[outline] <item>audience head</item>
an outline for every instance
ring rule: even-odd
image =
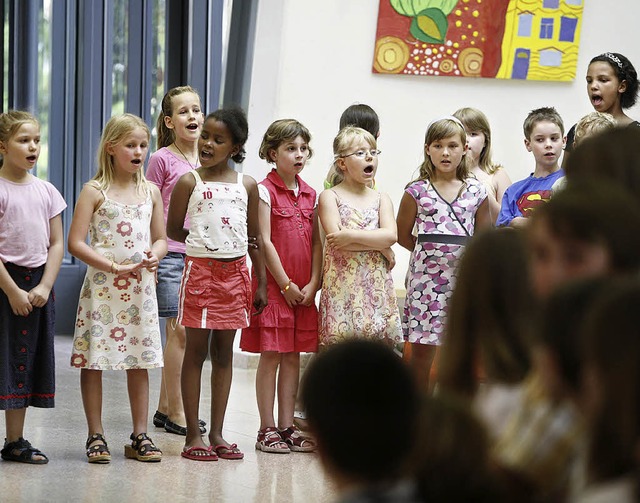
[[[530,243],[532,275],[535,293],[540,297],[547,297],[552,290],[569,280],[597,275],[618,274],[637,274],[640,267],[640,205],[627,193],[619,187],[605,183],[570,183],[547,203],[539,207],[533,215],[528,231]]]
[[[480,422],[473,414],[468,405],[444,393],[433,397],[425,397],[422,406],[416,444],[414,450],[414,458],[411,463],[412,471],[415,477],[419,501],[427,502],[491,502],[502,501],[501,486],[489,458],[489,442],[487,433]]]
[[[528,334],[532,324],[533,299],[527,254],[524,239],[520,232],[509,229],[493,229],[476,234],[468,245],[461,259],[448,314],[447,335],[444,342],[439,367],[439,382],[444,389],[472,396],[478,388],[477,372],[479,367],[490,381],[512,384],[522,381],[529,370]]]
[[[583,403],[590,434],[588,462],[588,475],[592,482],[615,478],[635,472],[638,465],[638,440],[640,436],[640,338],[637,333],[640,322],[640,284],[637,278],[626,278],[615,281],[601,289],[601,294],[594,304],[584,324],[585,352],[584,392]]]
[[[568,183],[586,179],[603,180],[612,182],[631,193],[640,205],[640,153],[637,148],[640,143],[640,127],[628,127],[609,130],[585,139],[578,146],[571,154],[567,160],[565,168]]]
[[[363,340],[351,340],[331,346],[316,356],[305,372],[302,387],[302,397],[311,431],[315,437],[323,464],[329,473],[336,479],[364,484],[391,481],[404,474],[405,462],[414,443],[414,438],[411,434],[415,429],[418,410],[418,394],[410,370],[391,349],[379,342]],[[381,453],[382,446],[391,431],[399,433],[393,435],[392,446]]]
[[[597,111],[607,111],[612,108],[610,103],[607,103],[601,94],[597,94],[595,97],[591,94],[590,87],[593,81],[601,77],[601,73],[605,76],[613,79],[616,86],[616,91],[620,101],[620,105],[623,110],[632,107],[636,102],[638,94],[638,85],[637,72],[631,63],[623,54],[607,52],[593,58],[590,62],[587,73],[587,90],[591,98],[592,104]]]
[[[574,147],[578,145],[584,139],[595,134],[611,129],[615,128],[617,123],[611,114],[594,111],[581,118],[579,122],[575,125]]]
[[[379,118],[376,112],[369,105],[363,104],[353,104],[346,109],[341,115],[339,125],[340,130],[341,130],[348,126],[353,126],[362,128],[370,133],[377,139],[380,133],[380,127]]]

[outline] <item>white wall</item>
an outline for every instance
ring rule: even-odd
[[[273,120],[280,118],[296,118],[310,129],[315,154],[302,174],[303,179],[319,190],[332,160],[332,142],[338,127],[339,116],[346,107],[357,102],[369,104],[378,112],[381,122],[379,148],[383,150],[376,179],[378,187],[390,195],[397,209],[404,187],[423,158],[423,141],[426,126],[430,120],[451,113],[462,106],[472,106],[484,110],[492,126],[494,159],[504,165],[514,181],[528,175],[533,167],[533,159],[523,146],[522,123],[529,110],[542,106],[555,106],[563,117],[567,129],[592,109],[587,98],[584,79],[589,59],[605,51],[619,52],[625,55],[640,69],[640,46],[637,42],[640,17],[640,2],[636,0],[585,0],[576,80],[570,83],[375,74],[371,73],[379,2],[375,0],[260,0],[249,110],[250,136],[243,171],[261,181],[270,168],[256,156],[262,135]],[[399,261],[394,273],[397,287],[403,284],[409,253],[395,245]],[[636,107],[627,113],[640,120],[640,108]]]

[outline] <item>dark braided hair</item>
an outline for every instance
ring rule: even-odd
[[[234,144],[240,147],[239,152],[230,158],[237,163],[242,163],[247,155],[244,146],[248,137],[248,123],[246,113],[240,107],[230,107],[228,108],[223,108],[211,113],[206,117],[205,122],[211,119],[222,122],[226,125],[232,137]]]

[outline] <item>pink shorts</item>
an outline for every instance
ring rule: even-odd
[[[209,258],[191,257],[187,256],[179,292],[178,323],[186,327],[219,330],[232,330],[241,329],[249,326],[252,298],[250,278],[245,256],[230,262],[225,262]]]

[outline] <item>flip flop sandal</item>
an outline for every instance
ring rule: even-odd
[[[181,456],[187,459],[199,461],[218,461],[218,455],[212,450],[211,446],[205,447],[194,446],[192,447],[186,448],[181,452]],[[198,453],[205,453],[203,454],[196,454]]]
[[[105,437],[99,433],[95,433],[88,437],[85,445],[86,453],[89,463],[105,464],[111,462],[111,457]],[[103,442],[92,445],[89,445],[95,442]]]
[[[244,454],[238,448],[236,443],[227,446],[221,444],[214,447],[213,448],[219,458],[232,460],[244,458]]]
[[[279,434],[283,440],[288,446],[291,451],[298,452],[311,452],[315,451],[316,447],[315,443],[308,438],[300,434],[299,430],[292,426],[283,430],[279,430]]]
[[[136,459],[143,462],[157,462],[161,461],[162,455],[162,451],[155,446],[152,440],[148,437],[146,433],[141,433],[136,436],[132,433],[130,437],[132,441],[131,445],[127,444],[125,446],[125,457],[129,459]],[[141,443],[146,441],[150,442],[146,444]]]
[[[31,446],[31,445],[28,441],[21,437],[19,439],[13,442],[5,442],[3,449],[0,452],[0,456],[3,460],[19,462],[31,464],[47,464],[49,460],[47,456],[39,450]],[[45,459],[34,459],[34,456],[40,456]]]
[[[259,429],[255,448],[263,452],[274,453],[279,453],[283,454],[290,453],[291,451],[287,443],[282,438],[275,427],[267,427],[260,431]]]

